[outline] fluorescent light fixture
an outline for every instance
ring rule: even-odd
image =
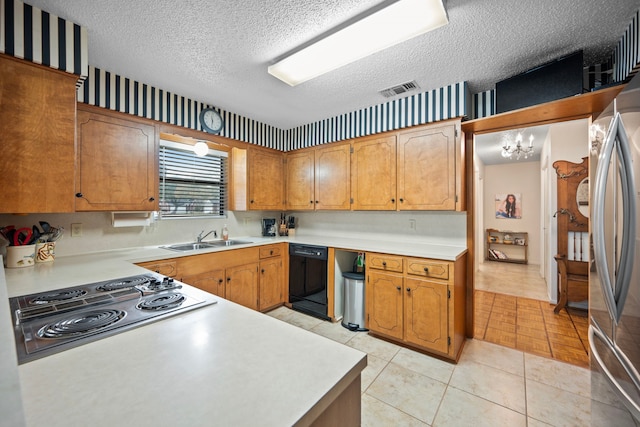
[[[290,85],[294,86],[367,56],[447,24],[448,20],[442,0],[399,0],[328,36],[300,50],[268,67],[268,73]]]

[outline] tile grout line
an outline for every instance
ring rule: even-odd
[[[587,355],[589,355],[589,351],[585,344],[581,335],[577,329],[577,327],[573,319],[573,316],[567,311],[568,314],[571,321],[571,323],[582,345],[583,349]],[[587,314],[587,319],[589,319],[588,315]]]
[[[427,424],[428,426],[433,425],[427,423],[416,417],[406,412],[401,409],[382,400],[373,395],[367,394],[367,396],[373,399],[402,413],[416,420],[421,423]],[[367,393],[363,393],[361,394],[365,394]],[[435,417],[434,415],[434,419],[435,421]]]

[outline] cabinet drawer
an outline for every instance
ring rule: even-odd
[[[175,277],[176,273],[176,261],[165,261],[161,262],[152,262],[142,263],[136,264],[142,267],[156,272],[165,276]]]
[[[423,259],[407,258],[407,273],[413,275],[447,280],[449,277],[449,267],[448,263]]]
[[[403,273],[403,257],[383,254],[369,253],[365,260],[367,268],[384,270],[389,271]]]
[[[282,245],[277,244],[279,245],[270,245],[262,247],[260,247],[259,255],[260,259],[262,259],[280,256],[282,255]]]

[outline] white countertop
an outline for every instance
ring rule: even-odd
[[[217,297],[218,303],[156,322],[16,367],[15,353],[0,362],[3,379],[19,376],[26,424],[35,426],[102,425],[110,424],[129,425],[278,425],[309,424],[305,414],[310,408],[328,404],[326,395],[352,382],[366,365],[366,354]],[[155,247],[142,247],[55,258],[54,262],[18,269],[5,269],[6,294],[10,297],[133,275],[146,271],[132,263],[231,249],[223,248],[201,251],[177,252]],[[326,246],[355,251],[372,251],[402,255],[454,260],[466,252],[464,247],[315,236],[282,238],[244,237],[238,239],[254,241],[245,247],[281,242],[289,242]],[[0,274],[0,318],[7,324],[10,319],[3,278]],[[1,347],[15,350],[12,329],[0,328]],[[0,387],[0,400],[5,400],[11,391]]]
[[[366,355],[359,351],[219,298],[218,303],[21,365],[19,369],[26,420],[29,426],[113,425],[160,426],[185,426],[208,425],[233,426],[285,426],[310,423],[303,416],[337,385],[347,386],[366,365]]]
[[[12,321],[10,314],[7,294],[4,276],[4,270],[0,270],[0,322],[7,327],[0,327],[0,415],[0,425],[5,425],[15,427],[20,427],[25,425],[20,389],[20,383],[17,368],[17,358],[14,343],[14,335],[13,330],[10,326]],[[2,256],[0,256],[0,261],[2,261]]]
[[[389,240],[376,240],[330,236],[263,237],[243,236],[234,239],[254,242],[249,244],[192,251],[179,252],[156,246],[151,246],[95,252],[82,255],[56,257],[55,262],[38,264],[32,267],[13,269],[5,269],[9,297],[33,293],[138,274],[144,271],[133,263],[181,257],[197,254],[283,242],[324,246],[353,251],[368,251],[453,261],[468,251],[465,247]]]

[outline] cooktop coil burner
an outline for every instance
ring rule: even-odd
[[[18,363],[21,364],[98,340],[180,313],[217,303],[210,295],[193,287],[170,278],[154,273],[149,273],[132,276],[127,276],[60,289],[9,298],[9,304],[12,314],[18,359]]]
[[[180,293],[174,292],[169,292],[169,293],[154,295],[141,300],[136,306],[137,308],[141,310],[158,311],[171,309],[180,306],[186,299],[186,297]]]
[[[134,277],[118,280],[111,281],[98,286],[96,288],[97,291],[109,292],[111,291],[132,288],[136,286],[141,286],[150,283],[150,278],[146,276],[138,276]]]
[[[82,289],[73,289],[69,290],[65,290],[48,293],[41,294],[29,300],[29,304],[47,304],[69,300],[79,298],[87,294],[87,291]]]
[[[40,338],[66,338],[72,336],[79,336],[95,332],[113,325],[123,319],[126,315],[125,311],[113,309],[106,309],[102,310],[94,310],[70,315],[55,322],[43,326],[37,333]]]

